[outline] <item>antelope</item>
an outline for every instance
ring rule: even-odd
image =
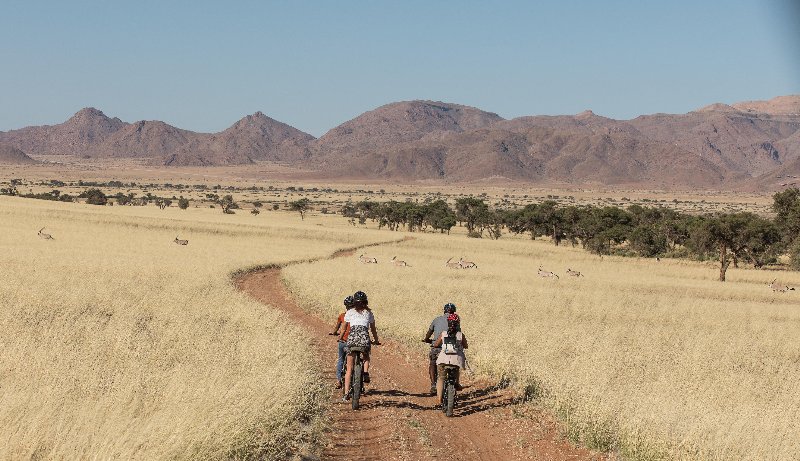
[[[477,270],[477,264],[471,261],[464,260],[463,258],[464,257],[460,258],[458,263],[461,268],[465,269],[472,268],[476,268]]]
[[[363,254],[359,256],[360,263],[361,262],[367,264],[374,263],[372,264],[377,264],[378,262],[376,258],[372,257],[368,257]]]
[[[456,262],[451,262],[453,258],[452,257],[448,259],[445,264],[445,267],[452,269],[457,269],[461,268],[460,261]]]
[[[549,271],[542,270],[542,266],[540,266],[537,273],[539,276],[545,278],[550,277],[550,278],[554,277],[559,280],[559,276],[553,272]]]
[[[584,275],[582,273],[578,271],[574,271],[569,268],[568,268],[566,272],[569,276],[580,277]]]
[[[38,235],[41,238],[47,240],[54,240],[54,239],[51,234],[41,232],[45,229],[44,227],[39,230]]]
[[[774,279],[773,281],[768,284],[767,285],[771,288],[773,292],[779,292],[794,291],[795,289],[794,287],[790,287],[786,285],[781,285],[775,282],[778,279]]]
[[[180,239],[176,236],[174,243],[180,245],[188,245],[188,240],[182,240]]]
[[[392,264],[397,267],[410,267],[410,265],[405,261],[396,259],[396,256],[392,256],[394,257],[391,260]]]

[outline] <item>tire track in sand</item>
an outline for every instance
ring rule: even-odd
[[[572,445],[561,437],[557,424],[547,412],[532,409],[529,405],[515,405],[512,391],[482,380],[471,380],[465,373],[465,389],[459,393],[454,417],[446,418],[435,404],[435,398],[430,396],[426,357],[395,341],[384,339],[381,346],[373,347],[372,380],[358,410],[353,412],[349,403],[340,403],[341,392],[332,388],[335,378],[334,366],[337,358],[335,338],[328,335],[333,319],[324,320],[303,310],[295,301],[282,280],[280,267],[270,267],[236,276],[234,282],[237,288],[262,302],[285,312],[291,321],[307,330],[311,345],[323,367],[322,377],[331,384],[330,409],[331,429],[321,455],[322,460],[431,460],[451,457],[483,461],[514,460],[606,460],[608,456]],[[363,247],[335,252],[329,259],[350,256]],[[372,246],[396,242],[383,242]]]

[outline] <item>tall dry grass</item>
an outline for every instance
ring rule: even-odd
[[[235,291],[229,274],[244,267],[318,257],[380,237],[345,229],[326,229],[287,213],[255,217],[245,214],[226,216],[212,209],[160,210],[154,207],[99,207],[0,197],[0,459],[48,459],[281,458],[310,440],[321,403],[317,369],[303,334],[276,312]],[[54,241],[40,240],[35,233],[45,225]],[[190,241],[185,247],[171,243],[177,234]]]
[[[715,282],[718,271],[713,265],[684,261],[595,257],[580,249],[552,246],[549,242],[510,238],[494,241],[418,233],[413,241],[378,247],[369,252],[383,263],[395,255],[413,265],[409,268],[359,264],[354,257],[294,266],[285,270],[286,279],[303,302],[330,316],[342,295],[360,288],[369,294],[381,330],[420,348],[420,373],[424,373],[425,356],[419,339],[446,301],[456,302],[470,344],[469,359],[480,371],[513,379],[536,403],[548,405],[565,421],[569,437],[590,446],[615,451],[627,459],[800,460],[800,292],[774,293],[764,284],[774,277],[799,287],[799,273],[730,269],[728,283]],[[462,255],[478,263],[478,270],[446,270],[445,259]],[[538,278],[535,271],[540,264],[562,276],[559,281]],[[566,277],[567,267],[585,273],[583,278]],[[303,282],[308,278],[320,281],[314,285]]]

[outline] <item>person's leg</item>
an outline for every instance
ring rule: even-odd
[[[349,353],[346,358],[346,369],[344,377],[344,388],[343,386],[344,395],[347,396],[349,392],[351,384],[351,377],[353,365],[353,356]]]
[[[345,362],[346,355],[345,351],[346,343],[340,341],[338,344],[338,358],[336,366],[336,370],[337,382],[341,383],[343,379],[343,370]]]
[[[368,373],[369,371],[370,359],[370,352],[368,348],[366,351],[362,353],[363,361],[363,367],[364,373]]]
[[[464,389],[463,388],[460,383],[460,379],[461,369],[459,368],[454,372],[456,373],[455,377],[456,381],[456,385],[455,383],[456,390],[460,391]]]
[[[437,374],[436,360],[438,355],[439,348],[431,348],[429,352],[429,364],[428,371],[432,390],[435,387]]]
[[[438,403],[441,403],[442,399],[444,380],[444,365],[437,365],[437,374],[438,374],[436,386],[437,400]]]
[[[370,349],[368,349],[362,354],[363,358],[363,363],[364,383],[370,383],[371,379],[370,378],[369,372],[370,358]]]

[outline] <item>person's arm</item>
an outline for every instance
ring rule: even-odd
[[[339,337],[339,341],[344,341],[344,336],[346,331],[348,331],[349,323],[350,322],[345,322]]]
[[[468,347],[467,339],[466,336],[463,335],[463,332],[462,335],[462,347],[463,349],[467,349]]]
[[[342,324],[342,322],[339,317],[338,319],[337,317],[337,322],[336,322],[334,330],[330,333],[328,334],[333,335],[337,335],[339,334],[339,330]]]
[[[437,340],[433,343],[432,347],[436,348],[441,347],[443,341],[442,336],[441,334],[440,337],[436,339]]]
[[[434,331],[432,328],[429,328],[422,342],[431,342],[431,336],[433,335]]]
[[[371,329],[374,340],[373,344],[380,344],[377,333],[375,322],[374,321],[370,323],[370,329]]]

